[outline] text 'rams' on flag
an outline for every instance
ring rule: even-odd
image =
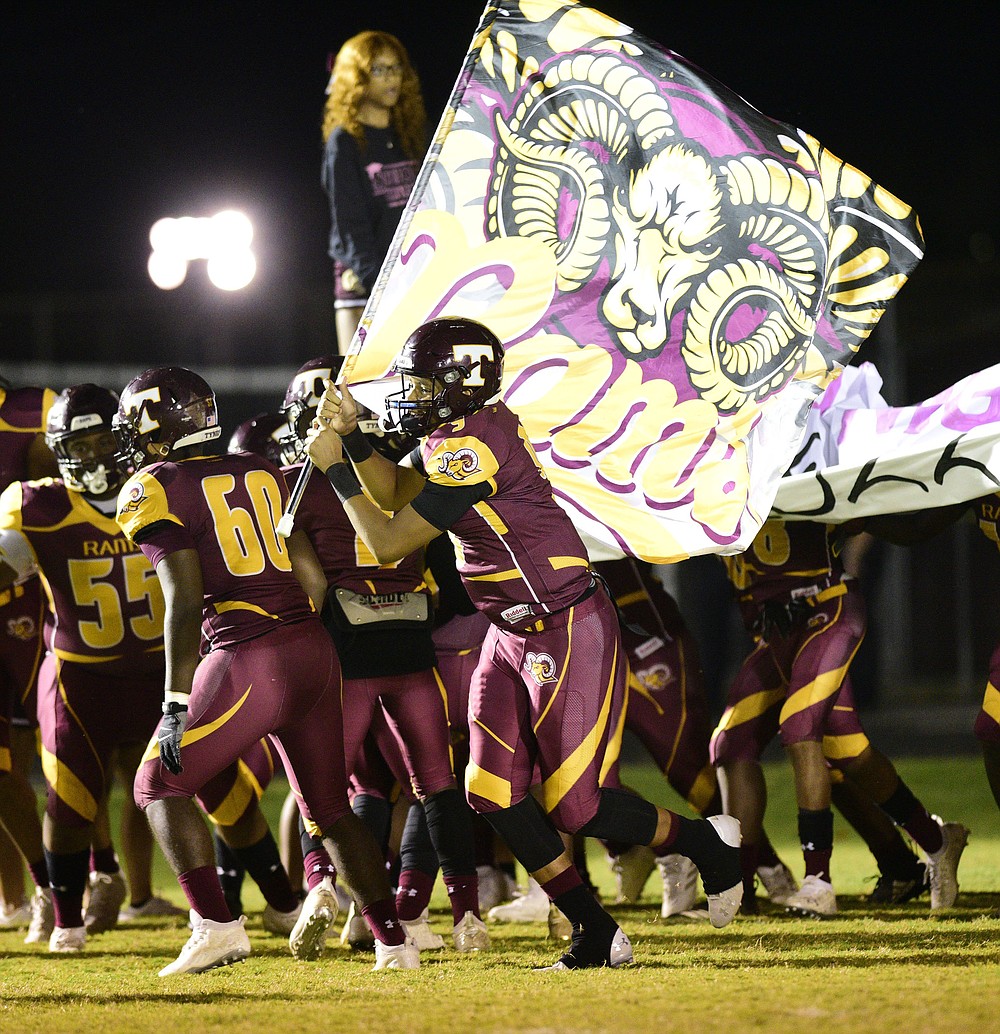
[[[393,359],[408,334],[420,323],[441,315],[467,316],[487,324],[507,345],[503,397],[519,416],[559,499],[598,558],[628,554],[663,563],[706,552],[739,552],[751,541],[770,509],[778,480],[797,450],[809,406],[864,341],[923,253],[918,220],[910,208],[800,130],[773,121],[678,55],[591,8],[562,0],[506,0],[487,6],[342,373],[368,407],[381,410]]]

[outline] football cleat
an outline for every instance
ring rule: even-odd
[[[488,917],[492,922],[546,922],[549,914],[549,898],[535,880],[531,879],[526,893],[505,904],[496,906],[489,910]]]
[[[917,863],[913,875],[902,878],[885,874],[880,875],[874,888],[868,896],[868,902],[881,905],[901,904],[919,897],[930,889],[928,867],[923,863]]]
[[[571,948],[557,962],[550,966],[537,968],[535,972],[555,972],[586,968],[600,968],[604,967],[615,968],[631,963],[633,959],[633,952],[630,940],[620,927],[616,928],[608,948],[604,950],[595,950],[587,944],[582,928],[578,927],[574,930]]]
[[[288,912],[282,912],[267,903],[262,913],[262,923],[266,931],[281,936],[289,936],[297,923],[304,904],[300,902],[295,908]]]
[[[777,905],[785,905],[790,897],[799,890],[799,886],[791,872],[784,863],[780,862],[776,865],[771,867],[765,866],[758,866],[756,873],[770,901]]]
[[[375,952],[376,960],[373,970],[387,970],[414,969],[419,968],[420,964],[419,950],[411,939],[407,937],[401,945],[387,945],[380,941],[375,940]]]
[[[190,921],[192,933],[176,960],[159,971],[159,976],[163,977],[187,973],[198,973],[241,962],[249,956],[251,950],[249,939],[244,928],[246,917],[226,923],[220,923],[202,918],[196,911],[190,910]]]
[[[26,901],[19,906],[4,907],[0,912],[0,929],[12,929],[23,926],[27,926],[30,922],[32,917],[32,910],[30,901]]]
[[[353,899],[348,910],[347,917],[340,938],[341,944],[358,951],[372,951],[376,946],[376,940],[368,924]]]
[[[656,864],[655,855],[649,847],[636,845],[616,856],[609,856],[609,864],[615,879],[617,893],[616,904],[634,904],[639,901],[644,887]]]
[[[836,895],[832,884],[815,875],[807,875],[796,893],[789,897],[786,903],[787,913],[816,918],[829,918],[837,913]]]
[[[112,929],[117,925],[120,909],[127,895],[127,890],[121,871],[111,874],[102,872],[92,871],[89,875],[89,893],[88,902],[84,916],[84,925],[89,934],[101,933]]]
[[[426,907],[416,920],[401,920],[405,932],[408,938],[412,939],[418,950],[438,950],[444,948],[444,940],[442,936],[433,932],[429,925],[429,913]]]
[[[959,887],[957,876],[959,862],[968,842],[969,830],[958,823],[943,821],[939,816],[932,816],[941,828],[943,842],[942,846],[937,852],[927,855],[927,864],[931,895],[930,910],[946,909],[953,907],[957,898]]]
[[[702,877],[705,887],[710,923],[717,928],[725,927],[739,911],[744,891],[740,861],[741,830],[739,820],[729,815],[714,815],[706,820],[714,829],[721,843],[717,871],[727,875],[713,877],[713,881],[721,879],[724,885],[730,877],[734,882],[718,891],[711,890],[702,872]]]
[[[83,951],[86,945],[87,931],[85,926],[66,928],[55,926],[49,938],[48,949],[50,953],[75,953]]]
[[[488,865],[481,865],[477,867],[478,883],[478,897],[479,907],[482,914],[488,913],[491,908],[511,900],[514,896],[515,886],[511,877],[501,869]]]
[[[553,901],[549,906],[548,923],[548,939],[555,941],[571,941],[573,934],[573,927],[567,917],[560,911]]]
[[[45,942],[49,940],[55,926],[55,918],[50,889],[37,887],[30,902],[32,913],[31,919],[24,943],[28,944]]]
[[[137,906],[131,904],[120,910],[118,918],[119,924],[127,923],[139,918],[148,917],[174,917],[188,914],[186,910],[182,909],[162,897],[152,896],[146,902]]]
[[[324,877],[306,896],[289,936],[289,947],[293,957],[306,961],[317,960],[324,952],[328,933],[338,914],[338,902],[331,877]]]
[[[490,946],[490,937],[485,923],[471,911],[467,911],[459,922],[454,925],[453,932],[453,940],[456,949],[461,952],[468,952],[488,950]]]
[[[663,887],[660,917],[667,918],[693,910],[698,896],[698,872],[693,862],[685,856],[676,853],[659,857],[655,860],[660,872]]]

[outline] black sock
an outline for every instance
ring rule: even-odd
[[[220,880],[227,906],[234,917],[239,917],[242,913],[241,892],[245,874],[245,870],[233,851],[222,839],[217,832],[213,832],[213,839],[217,873]]]
[[[471,811],[456,787],[432,795],[422,802],[429,834],[444,876],[470,876],[476,872],[475,855]]]
[[[300,899],[292,888],[286,871],[281,861],[277,846],[269,830],[257,843],[245,848],[232,848],[233,852],[246,871],[257,884],[268,904],[277,911],[284,913],[292,912],[298,906]]]

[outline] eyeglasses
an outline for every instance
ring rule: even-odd
[[[385,64],[374,64],[370,71],[370,77],[378,79],[387,78],[391,76],[397,76],[402,77],[403,73],[403,69],[401,65],[395,64],[391,65]]]

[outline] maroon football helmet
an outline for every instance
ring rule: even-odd
[[[114,392],[91,383],[84,383],[67,388],[56,397],[48,413],[45,438],[46,443],[56,458],[62,479],[69,490],[98,496],[119,487],[127,477],[127,470],[119,459],[112,429],[113,420],[118,411],[119,399]],[[91,438],[90,442],[82,448],[84,438]]]
[[[499,394],[502,379],[504,352],[501,342],[487,327],[471,319],[446,317],[430,321],[422,325],[409,336],[395,362],[395,368],[402,376],[402,389],[386,398],[388,428],[423,437],[442,424],[480,410]],[[432,380],[432,391],[428,398],[410,399],[409,376]]]
[[[113,429],[121,456],[136,470],[164,457],[149,454],[149,445],[168,445],[166,456],[175,451],[217,439],[221,435],[214,392],[200,376],[183,367],[162,367],[148,370],[134,378],[124,387],[113,423]]]
[[[335,381],[341,370],[343,357],[337,354],[327,354],[308,361],[296,372],[286,392],[281,411],[291,432],[283,441],[283,457],[286,464],[298,463],[304,459],[304,441],[328,382]]]
[[[240,423],[231,436],[227,449],[228,453],[246,452],[261,456],[278,466],[282,466],[284,441],[290,432],[284,416],[279,412],[264,412]]]

